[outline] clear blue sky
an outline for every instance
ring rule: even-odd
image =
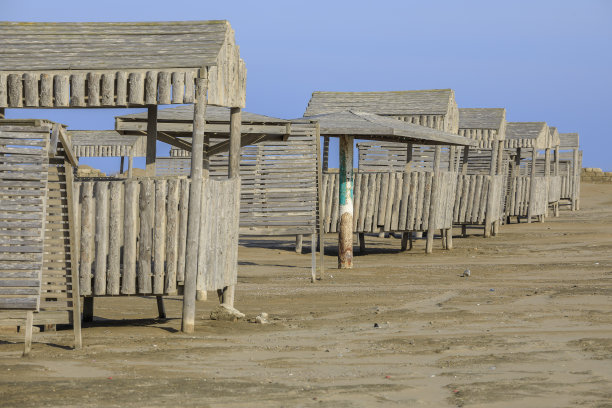
[[[508,121],[545,121],[565,132],[580,132],[585,167],[600,167],[612,172],[612,132],[610,128],[612,109],[612,0],[558,1],[342,1],[205,1],[138,1],[0,0],[1,19],[15,21],[146,21],[228,19],[231,23],[248,70],[247,110],[276,117],[290,118],[302,116],[312,91],[372,91],[453,88],[459,107],[506,107]],[[8,110],[9,117],[38,117],[61,121],[74,129],[104,129],[113,127],[113,116],[127,111],[98,110],[60,111]],[[116,165],[100,164],[107,171],[115,171]]]

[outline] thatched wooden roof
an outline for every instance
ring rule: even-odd
[[[436,145],[463,145],[476,146],[477,142],[458,135],[378,115],[372,113],[349,110],[345,111],[310,116],[302,119],[295,119],[295,122],[310,120],[319,121],[320,135],[336,137],[343,135],[349,135],[358,139],[369,140],[376,140]]]
[[[142,157],[146,156],[146,137],[142,136],[132,136],[122,135],[115,131],[111,130],[69,130],[68,134],[70,137],[75,155],[79,157],[116,157],[127,156]]]
[[[209,77],[209,103],[223,106],[244,107],[246,71],[234,38],[234,32],[228,21],[188,21],[180,22],[0,22],[0,107],[71,107],[143,105],[193,102],[193,77]],[[103,85],[117,81],[111,95],[105,95],[99,81]]]
[[[406,121],[421,125],[426,126],[453,133],[457,133],[458,127],[458,112],[453,89],[441,89],[439,90],[420,90],[377,92],[314,92],[304,115],[305,117],[327,113],[350,110],[374,113],[386,116],[394,116]]]
[[[549,145],[550,138],[548,125],[544,122],[508,122],[506,126],[506,137],[505,144],[506,148],[535,148],[539,150],[553,147]]]
[[[504,108],[459,108],[459,129],[491,129],[500,130],[505,125],[506,111]]]
[[[560,143],[560,149],[564,150],[577,149],[579,148],[579,134],[577,133],[559,133]]]

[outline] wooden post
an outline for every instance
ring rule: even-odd
[[[185,274],[182,319],[182,332],[189,333],[194,332],[195,318],[196,284],[198,262],[199,233],[201,212],[202,184],[204,176],[203,164],[204,154],[205,125],[207,82],[207,78],[196,78],[196,91],[194,107],[194,117],[192,143],[191,174],[191,186],[189,196]]]
[[[303,244],[303,235],[299,234],[296,236],[295,252],[299,254],[302,254]]]
[[[360,255],[362,255],[366,254],[366,248],[365,237],[365,233],[360,233],[358,234],[359,242],[359,246],[360,252],[359,250]]]
[[[498,141],[497,165],[497,169],[496,174],[500,176],[503,170],[504,144],[502,141]]]
[[[156,296],[157,303],[158,309],[158,318],[161,319],[166,319],[167,317],[164,303],[163,298],[163,296]]]
[[[463,158],[462,169],[461,173],[463,174],[467,174],[468,168],[468,162],[470,146],[464,146],[463,153]]]
[[[133,176],[133,154],[132,149],[130,149],[130,153],[128,157],[128,178],[130,178],[130,180]]]
[[[33,324],[33,311],[28,311],[26,313],[25,334],[24,349],[23,356],[26,356],[30,354],[32,344]]]
[[[498,153],[498,147],[500,142],[498,140],[494,140],[491,152],[491,157],[489,177],[489,190],[487,194],[486,209],[485,217],[484,236],[485,238],[489,238],[492,234],[492,223],[494,222],[492,213],[493,201],[498,197],[494,197],[492,193],[492,186],[494,182],[494,177],[497,171],[498,166],[497,161],[499,160]]]
[[[528,213],[527,218],[528,218],[527,222],[530,223],[533,221],[531,220],[533,213],[533,200],[535,196],[535,179],[536,167],[537,151],[535,147],[532,150],[532,161],[531,166],[530,183],[531,181],[529,196]]]
[[[435,209],[437,205],[439,182],[439,172],[441,151],[441,147],[439,145],[435,146],[433,169],[433,177],[431,190],[431,194],[429,216],[428,228],[426,246],[426,253],[433,253],[433,241],[435,233],[434,223],[435,223],[437,216],[437,212]]]
[[[72,164],[68,160],[64,160],[67,195],[67,200],[69,227],[70,257],[71,283],[72,312],[73,328],[75,341],[74,345],[75,349],[81,349],[82,345],[81,326],[81,300],[80,293],[78,264],[76,246],[77,248],[77,241],[75,227],[75,223],[77,215],[74,208],[75,198],[78,200],[74,195],[73,184],[73,176],[74,176]]]
[[[320,268],[319,279],[323,279],[324,271],[324,221],[321,215],[323,210],[322,183],[323,183],[322,170],[322,165],[320,159],[317,168],[317,190],[319,222],[318,223],[319,246]],[[320,126],[318,120],[315,123],[315,136],[317,151],[317,158],[321,158],[320,151]]]
[[[406,154],[406,163],[404,167],[404,180],[409,179],[413,164],[413,143],[407,143]],[[406,251],[407,249],[408,241],[410,241],[410,249],[412,249],[412,231],[407,232],[402,232],[401,251]],[[408,191],[403,191],[403,197],[409,200],[413,199],[409,195]],[[406,202],[402,202],[401,205],[406,206],[409,204]],[[402,225],[402,228],[405,228],[405,225]]]
[[[93,321],[94,311],[94,298],[93,296],[83,297],[83,321],[87,322],[91,322]]]
[[[157,118],[158,114],[157,105],[149,105],[148,108],[147,134],[146,155],[146,167],[145,172],[148,177],[155,176],[156,166],[156,152],[157,130]]]
[[[348,269],[352,268],[353,260],[353,143],[354,139],[352,136],[340,135],[339,152],[339,178],[340,182],[339,189],[339,221],[338,269]]]
[[[123,175],[124,171],[124,166],[125,158],[126,157],[122,156],[120,158],[120,175]]]
[[[323,146],[323,156],[322,169],[323,173],[328,171],[328,167],[329,151],[330,137],[328,136],[324,136],[323,141],[324,141]]]
[[[550,163],[551,165],[550,156],[550,148],[546,148],[545,151],[545,169],[544,173],[546,181],[546,196],[545,215],[548,216],[549,204],[550,179]]]
[[[315,234],[311,234],[311,281],[314,282],[316,281],[316,247],[317,235]]]
[[[571,194],[571,211],[575,211],[578,209],[577,202],[578,197],[577,194],[577,184],[580,176],[580,172],[578,154],[578,149],[573,149],[572,154],[573,152],[572,159],[572,186],[573,186]]]
[[[241,108],[230,108],[230,145],[229,150],[228,173],[228,178],[240,178],[240,157],[241,135]],[[235,285],[231,285],[223,288],[222,303],[232,307],[234,306],[235,291]]]
[[[407,249],[409,238],[409,237],[411,234],[411,232],[404,232],[402,233],[401,244],[401,251],[406,251]]]

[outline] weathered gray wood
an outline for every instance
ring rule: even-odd
[[[146,166],[145,171],[146,175],[151,177],[155,175],[156,163],[156,153],[157,131],[157,120],[158,114],[157,105],[148,106],[147,136],[146,153]]]
[[[178,232],[178,242],[177,279],[178,282],[184,282],[185,270],[186,247],[187,237],[188,206],[190,194],[189,192],[190,188],[190,184],[188,180],[180,180],[180,191],[179,212],[180,214]]]
[[[69,106],[70,102],[70,76],[65,74],[56,74],[54,77],[54,82],[53,89],[54,95],[55,107],[65,107]]]
[[[433,252],[433,242],[435,230],[436,214],[436,204],[439,199],[439,171],[441,151],[440,146],[436,146],[433,167],[433,177],[431,191],[431,199],[429,216],[427,240],[426,243],[426,253],[429,253]]]
[[[87,105],[93,107],[100,106],[100,95],[101,73],[91,72],[87,76],[87,86],[88,90],[87,101]]]
[[[144,96],[144,103],[148,105],[157,105],[157,97],[158,75],[158,71],[147,71],[145,79]]]
[[[28,356],[31,351],[32,344],[33,326],[33,311],[27,311],[26,313],[25,334],[24,345],[24,349],[23,356]]]
[[[122,233],[121,229],[122,217],[121,199],[122,189],[122,183],[115,182],[110,182],[110,200],[109,223],[109,246],[107,284],[107,294],[112,295],[120,295],[121,261]]]
[[[123,276],[121,290],[121,294],[136,294],[136,270],[137,248],[137,223],[139,195],[139,182],[128,180],[125,184],[124,209],[124,249]]]
[[[76,73],[71,75],[70,80],[70,107],[82,107],[86,106],[85,101],[85,81],[86,77],[85,74],[80,73]]]
[[[102,73],[101,92],[101,106],[113,106],[115,103],[115,73]]]
[[[154,259],[153,266],[154,270],[153,281],[153,294],[164,294],[164,282],[166,245],[166,203],[167,191],[166,180],[156,180],[155,185],[155,210],[154,218],[153,251]]]
[[[8,86],[7,82],[8,78],[7,79],[8,75],[4,73],[0,73],[0,109],[1,113],[4,113],[4,109],[8,106]],[[0,119],[2,118],[4,117],[0,117]]]
[[[182,104],[184,97],[184,88],[185,76],[184,72],[172,72],[172,104]]]
[[[529,199],[529,203],[527,211],[528,223],[532,223],[533,209],[533,204],[535,201],[535,195],[536,193],[535,188],[536,184],[535,183],[535,179],[536,173],[535,168],[537,157],[537,148],[532,148],[531,166],[530,181]]]
[[[196,99],[194,109],[192,147],[192,158],[191,177],[192,183],[190,191],[187,233],[186,260],[185,277],[183,301],[182,332],[190,333],[194,332],[195,318],[196,283],[197,271],[197,253],[198,247],[202,191],[202,179],[209,176],[203,172],[203,159],[206,107],[207,102],[206,98],[207,84],[206,79],[198,78],[196,82]]]
[[[92,267],[93,255],[93,238],[95,225],[94,222],[93,182],[86,182],[82,184],[81,193],[81,239],[79,260],[80,258],[80,272],[79,270],[81,295],[86,296],[91,294]]]
[[[176,284],[177,276],[177,265],[179,230],[179,215],[178,211],[179,201],[179,193],[180,181],[172,178],[168,183],[167,217],[166,240],[166,267],[165,292],[168,294],[176,294],[177,290]]]
[[[109,225],[108,196],[108,182],[96,182],[94,188],[96,207],[95,248],[96,255],[94,261],[94,295],[105,295],[106,293],[108,242]]]
[[[192,103],[194,102],[195,90],[195,76],[193,71],[187,71],[185,74],[185,93],[183,103]]]
[[[116,84],[115,88],[116,96],[115,102],[116,106],[127,106],[128,80],[128,74],[124,71],[118,71],[116,77]]]
[[[152,258],[152,240],[155,202],[154,197],[154,189],[153,180],[149,179],[143,179],[140,184],[140,195],[139,204],[140,226],[138,265],[138,293],[143,294],[152,293],[152,287],[151,276],[152,268],[151,262]]]
[[[303,235],[299,234],[295,236],[296,240],[295,245],[295,252],[299,254],[302,254],[303,250]]]
[[[160,71],[158,78],[158,104],[160,105],[171,104],[171,73],[167,71]]]
[[[9,107],[14,108],[18,108],[23,106],[23,89],[22,74],[8,74],[8,103]]]
[[[129,104],[138,105],[144,105],[144,96],[145,92],[144,88],[145,86],[144,82],[145,74],[141,73],[129,73]]]
[[[25,107],[35,107],[39,106],[39,81],[40,75],[32,73],[25,73],[23,77],[24,83],[24,91]]]
[[[232,108],[230,112],[230,142],[228,172],[229,178],[240,177],[240,157],[241,121],[241,108]]]

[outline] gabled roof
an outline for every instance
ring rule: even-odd
[[[549,130],[546,122],[508,122],[506,126],[506,147],[534,147],[538,149],[545,149],[549,147]]]
[[[4,71],[127,69],[198,68],[218,65],[217,59],[223,45],[234,34],[228,21],[184,21],[182,22],[0,22],[0,68]]]
[[[327,113],[350,110],[375,113],[382,115],[443,115],[449,112],[450,105],[454,103],[454,91],[450,89],[442,89],[438,90],[420,90],[377,92],[313,92],[304,116],[312,116]]]
[[[296,119],[291,122],[314,121],[319,122],[321,136],[336,136],[347,135],[366,140],[377,140],[412,143],[440,145],[463,145],[476,146],[477,142],[458,135],[382,116],[367,112],[362,112],[351,110],[336,112],[311,116],[300,119]]]
[[[549,127],[549,147],[554,148],[560,145],[560,140],[559,133],[556,127]]]
[[[559,133],[560,143],[560,149],[564,150],[565,149],[578,149],[579,147],[579,134],[577,133]]]
[[[81,157],[118,157],[131,155],[135,157],[141,157],[146,156],[146,137],[142,136],[136,136],[122,135],[113,130],[68,130],[75,156]]]
[[[459,129],[493,129],[498,130],[502,129],[505,123],[506,111],[504,108],[459,108]]]

